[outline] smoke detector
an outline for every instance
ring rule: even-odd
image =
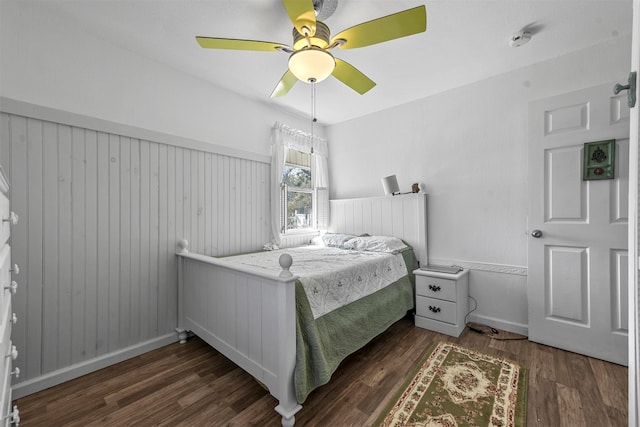
[[[523,30],[524,31],[519,31],[513,34],[510,38],[509,45],[512,47],[518,47],[523,45],[527,43],[531,40],[531,33]]]

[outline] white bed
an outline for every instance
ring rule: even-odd
[[[214,258],[189,252],[187,241],[182,241],[179,246],[179,295],[178,330],[181,341],[186,340],[188,330],[194,333],[264,384],[279,402],[275,409],[282,417],[282,426],[292,426],[295,422],[295,414],[302,408],[295,397],[294,374],[296,363],[296,308],[295,285],[298,277],[290,273],[290,257],[284,256],[280,259],[281,269],[274,271],[231,262],[222,258]],[[427,211],[426,194],[407,194],[407,195],[341,200],[332,200],[330,204],[331,216],[329,232],[359,235],[364,233],[398,237],[413,247],[416,258],[423,264],[427,264]]]

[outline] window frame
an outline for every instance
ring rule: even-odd
[[[315,173],[312,153],[306,153],[302,151],[287,147],[285,147],[285,161],[281,183],[280,200],[280,234],[283,236],[316,232],[318,229],[316,225],[316,194],[314,174]],[[288,228],[288,203],[289,199],[288,192],[311,194],[311,204],[309,216],[309,227],[302,227]],[[303,169],[308,169],[310,174],[310,187],[305,187],[289,186],[284,181],[284,174],[288,167],[295,167]],[[289,150],[308,155],[309,157],[309,166],[288,162],[286,161]]]

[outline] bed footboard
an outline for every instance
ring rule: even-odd
[[[179,283],[178,294],[178,331],[181,341],[186,338],[186,331],[191,331],[265,385],[279,402],[275,409],[282,417],[282,426],[294,426],[295,415],[301,408],[295,398],[294,375],[296,352],[295,282],[297,278],[290,273],[291,257],[285,254],[280,259],[282,270],[278,275],[248,266],[238,266],[222,259],[189,253],[187,240],[179,241],[178,262]]]

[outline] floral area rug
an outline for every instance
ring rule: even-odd
[[[524,427],[526,423],[526,393],[527,381],[526,370],[515,362],[464,348],[448,342],[442,342],[426,355],[417,372],[409,379],[396,398],[378,420],[376,426],[457,427],[467,426],[482,427]]]

